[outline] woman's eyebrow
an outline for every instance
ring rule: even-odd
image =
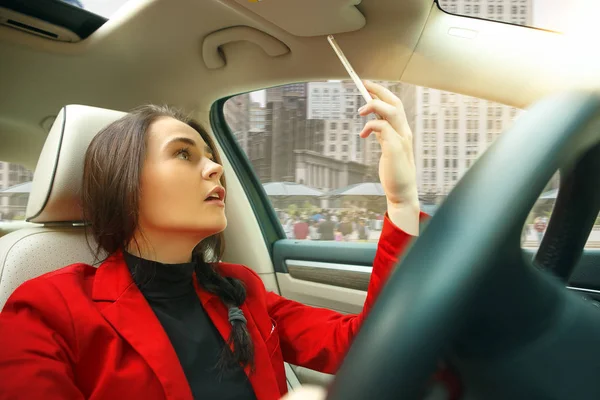
[[[164,147],[166,147],[176,142],[179,142],[187,144],[192,146],[196,146],[196,142],[192,139],[185,137],[175,137],[167,142]]]
[[[197,143],[192,139],[187,137],[175,137],[167,142],[164,147],[166,148],[172,144],[175,143],[184,143],[188,145],[196,147]],[[214,156],[213,151],[209,145],[205,143],[204,148],[204,154],[207,154],[211,156]]]

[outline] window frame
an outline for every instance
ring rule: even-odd
[[[230,98],[246,93],[240,93],[225,97],[214,102],[209,113],[209,122],[215,139],[221,148],[224,155],[231,165],[231,172],[235,173],[246,195],[259,226],[271,259],[273,259],[273,248],[276,241],[287,238],[285,233],[259,179],[243,149],[236,143],[234,135],[226,121],[224,113],[224,105]],[[276,272],[283,272],[277,270],[279,266],[275,265]]]

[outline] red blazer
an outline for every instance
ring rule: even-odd
[[[75,264],[25,282],[11,295],[0,316],[0,399],[166,399],[176,400],[192,399],[192,394],[175,352],[159,321],[134,282],[120,252],[112,255],[97,268],[84,264]],[[241,265],[222,263],[218,267],[223,275],[241,279],[247,287],[247,298],[242,307],[255,348],[255,372],[246,371],[258,400],[276,400],[288,391],[283,361],[328,373],[335,373],[361,323],[372,306],[400,252],[404,250],[411,237],[393,225],[386,217],[373,266],[373,270],[363,311],[360,315],[344,315],[333,311],[307,306],[266,291],[260,277],[250,269]],[[196,290],[207,313],[223,337],[228,339],[230,331],[227,309],[218,298],[197,286]]]

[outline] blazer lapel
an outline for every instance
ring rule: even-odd
[[[179,400],[192,399],[192,393],[176,353],[159,321],[133,280],[121,253],[117,252],[109,257],[98,269],[95,277],[92,296],[94,301],[101,302],[106,301],[112,303],[100,308],[101,313],[113,327],[144,359],[152,369],[163,386],[167,399]]]

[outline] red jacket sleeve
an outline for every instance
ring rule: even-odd
[[[55,400],[64,399],[83,399],[84,397],[75,385],[73,371],[71,366],[74,361],[74,356],[68,344],[75,343],[75,334],[70,312],[65,301],[57,289],[47,280],[38,278],[26,282],[17,289],[8,300],[0,316],[0,399],[17,399],[22,398]]]
[[[366,299],[362,312],[357,315],[345,315],[331,310],[307,306],[291,300],[286,299],[272,292],[267,293],[267,303],[269,315],[276,322],[279,332],[280,344],[283,354],[284,360],[290,363],[326,373],[335,373],[361,324],[369,312],[400,255],[408,246],[412,237],[395,226],[386,215],[374,262]],[[421,212],[420,219],[424,219],[427,215]]]

